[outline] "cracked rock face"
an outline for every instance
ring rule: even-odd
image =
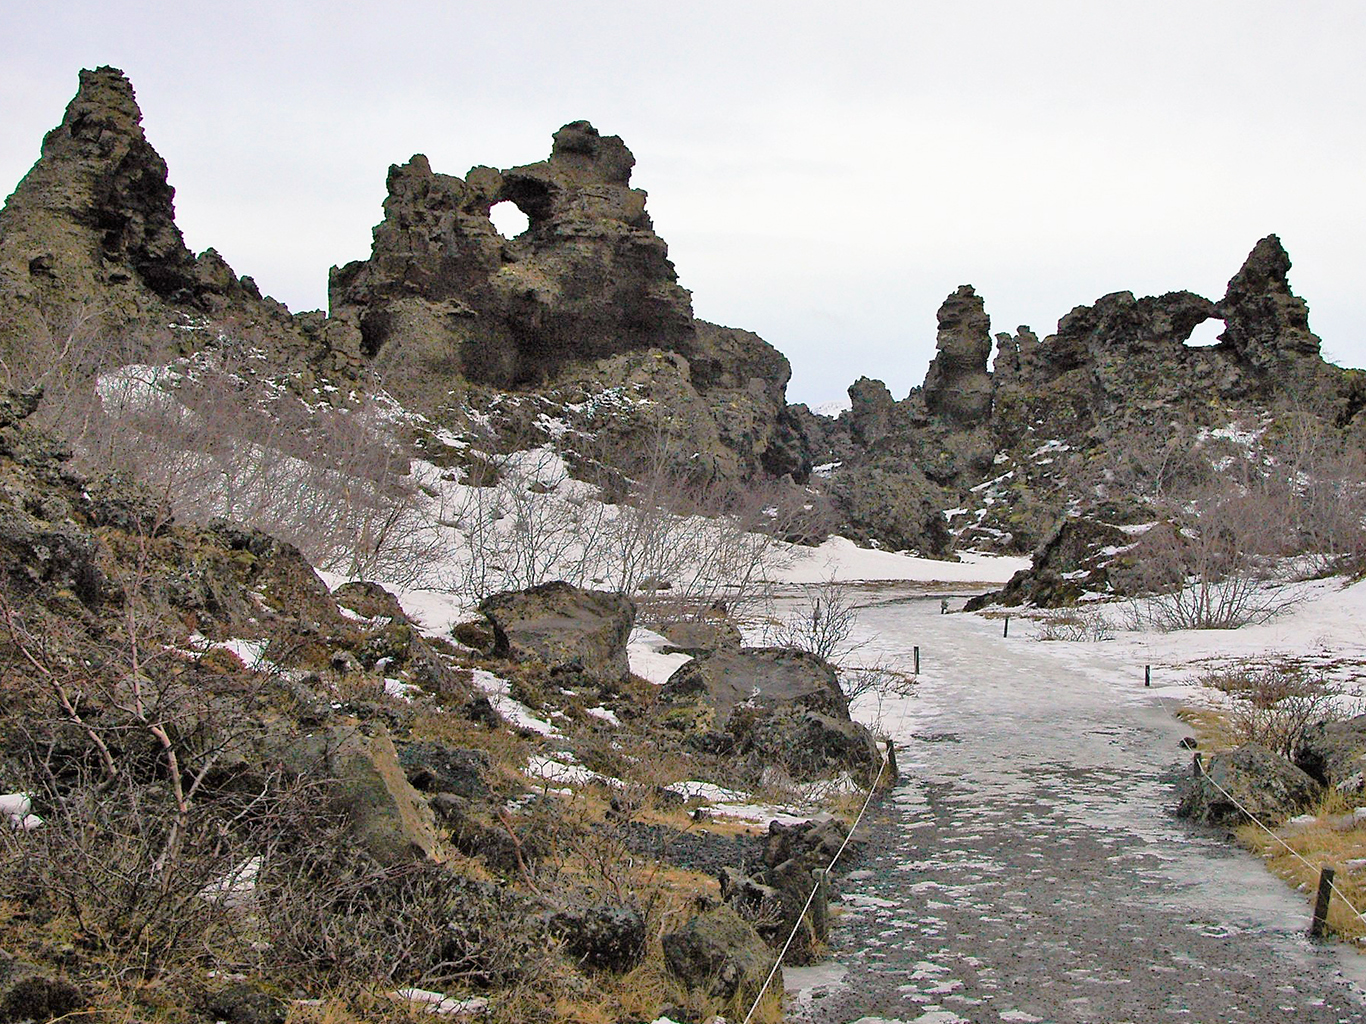
[[[1229,285],[1216,315],[1224,317],[1226,329],[1219,339],[1255,370],[1264,372],[1285,361],[1319,356],[1321,340],[1308,329],[1308,305],[1291,291],[1288,280],[1291,262],[1278,237],[1272,234],[1259,241]]]
[[[937,353],[929,368],[922,391],[927,409],[955,426],[971,427],[987,419],[991,412],[992,381],[987,365],[991,350],[990,322],[981,299],[970,285],[963,285],[947,298],[938,311]]]
[[[166,164],[146,138],[132,85],[119,69],[104,67],[80,72],[80,87],[60,122],[43,140],[40,157],[0,210],[0,356],[11,358],[39,338],[87,328],[95,335],[106,329],[135,334],[138,326],[154,330],[184,316],[233,315],[246,324],[261,325],[272,339],[301,344],[287,309],[272,300],[263,298],[250,278],[238,278],[214,249],[197,257],[187,249],[175,221],[174,198]]]
[[[533,385],[551,377],[567,362],[592,360],[651,347],[691,354],[695,337],[689,294],[679,286],[665,246],[645,211],[645,193],[628,185],[634,158],[619,137],[602,135],[582,120],[559,129],[548,160],[506,170],[476,167],[463,179],[433,172],[423,155],[390,170],[384,220],[375,228],[372,258],[333,270],[329,289],[333,316],[353,322],[363,351],[383,368],[426,369],[498,386]],[[528,229],[511,240],[501,236],[488,217],[491,207],[502,201],[513,202],[529,219]]]

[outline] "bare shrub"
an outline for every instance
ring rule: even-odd
[[[847,584],[833,579],[804,588],[803,597],[795,609],[781,617],[770,615],[763,632],[765,645],[794,648],[818,655],[834,667],[846,698],[851,701],[868,696],[876,696],[880,701],[887,698],[914,696],[916,683],[913,676],[883,661],[869,661],[855,656],[868,647],[869,640],[853,639],[858,613],[855,591]]]
[[[1195,629],[1230,629],[1266,620],[1284,607],[1289,597],[1272,584],[1278,576],[1280,560],[1290,552],[1280,495],[1254,481],[1226,480],[1197,494],[1189,501],[1167,507],[1169,525],[1145,532],[1135,552],[1142,589],[1149,595],[1134,611],[1138,622],[1162,630]]]
[[[198,523],[220,516],[252,525],[298,546],[315,566],[354,577],[409,583],[429,565],[439,546],[438,532],[394,432],[392,409],[382,398],[355,399],[336,405],[305,402],[278,382],[261,376],[250,341],[220,335],[217,346],[188,359],[144,363],[125,361],[110,368],[110,351],[90,355],[82,369],[70,372],[59,390],[46,392],[43,416],[73,443],[80,467],[101,471],[116,470],[164,496],[177,517]],[[170,342],[136,338],[129,348],[163,359]]]
[[[699,481],[678,470],[671,459],[648,458],[630,476],[580,460],[600,482],[592,485],[571,478],[561,454],[544,446],[498,455],[482,450],[469,457],[456,498],[442,510],[441,522],[458,534],[462,554],[447,588],[476,600],[500,590],[522,589],[552,580],[637,594],[642,621],[665,622],[691,617],[720,599],[733,608],[751,602],[764,592],[771,569],[786,555],[782,537],[798,531],[806,513],[800,493],[778,484]]]
[[[1207,673],[1200,678],[1201,683],[1227,694],[1232,698],[1229,708],[1230,730],[1237,743],[1256,742],[1289,758],[1307,729],[1318,722],[1337,720],[1346,716],[1337,707],[1343,691],[1323,676],[1311,674],[1299,665],[1284,661],[1258,665],[1245,663]]]
[[[1114,633],[1105,617],[1098,612],[1068,609],[1045,612],[1038,620],[1037,640],[1044,641],[1099,642],[1114,639]]]

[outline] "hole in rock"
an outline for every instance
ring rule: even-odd
[[[505,238],[512,238],[524,232],[529,226],[529,218],[512,201],[502,201],[492,206],[489,213],[489,218],[498,232]]]
[[[1218,338],[1225,328],[1224,320],[1210,318],[1197,325],[1184,343],[1187,348],[1200,348],[1211,347],[1218,344]]]

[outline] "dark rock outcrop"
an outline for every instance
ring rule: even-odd
[[[631,970],[643,960],[647,944],[646,922],[639,908],[633,904],[607,901],[558,911],[549,916],[549,931],[563,942],[565,950],[577,960],[591,967],[619,973]]]
[[[662,943],[666,969],[690,992],[699,992],[743,1010],[756,999],[773,963],[774,955],[751,925],[739,917],[730,906],[724,905],[687,921],[682,928],[663,936]],[[780,969],[771,984],[776,992],[782,992],[782,977]]]
[[[520,661],[535,660],[544,664],[552,673],[576,673],[599,682],[615,684],[625,681],[629,674],[626,646],[635,616],[634,606],[626,596],[613,592],[582,590],[564,582],[552,582],[525,590],[492,595],[480,604],[480,611],[489,619],[495,633],[494,655]]]
[[[1209,759],[1203,774],[1191,781],[1178,809],[1180,815],[1206,824],[1234,826],[1249,820],[1239,806],[1269,825],[1277,824],[1307,809],[1321,795],[1322,786],[1302,770],[1263,746],[1249,743],[1230,751],[1218,753]],[[1212,783],[1220,787],[1236,800],[1236,804]]]
[[[938,311],[937,353],[928,370],[923,387],[924,404],[932,412],[956,427],[971,427],[987,419],[991,412],[992,381],[988,369],[991,346],[990,322],[981,299],[970,285],[963,285],[947,298]]]
[[[850,720],[847,703],[833,668],[817,655],[786,648],[744,648],[703,652],[673,673],[660,692],[660,700],[671,709],[670,723],[705,748],[723,748],[746,761],[756,778],[765,770],[780,769],[796,782],[828,779],[848,771],[862,782],[871,783],[882,762],[877,745],[867,728]]]
[[[1291,261],[1279,238],[1274,233],[1259,241],[1238,272],[1230,281],[1226,293],[1214,313],[1225,320],[1226,329],[1219,339],[1243,362],[1261,373],[1300,359],[1319,356],[1321,340],[1309,330],[1307,304],[1290,290],[1288,278]]]
[[[213,249],[197,257],[187,249],[174,217],[174,190],[169,184],[166,164],[145,137],[133,89],[121,70],[104,67],[80,72],[80,88],[60,124],[44,137],[40,157],[0,210],[0,352],[12,366],[22,366],[35,339],[67,333],[90,342],[104,330],[148,346],[148,338],[186,317],[233,316],[256,331],[261,341],[300,351],[308,347],[301,329],[281,304],[262,298],[251,278],[237,277]],[[194,344],[196,332],[181,332],[180,345]]]
[[[17,1024],[28,1021],[48,1021],[66,1017],[86,1005],[86,999],[78,986],[59,975],[16,959],[0,949],[0,1024]]]
[[[558,131],[548,160],[503,171],[478,166],[464,179],[433,172],[424,155],[390,169],[384,219],[375,230],[372,258],[333,269],[329,290],[333,317],[355,325],[362,352],[388,373],[456,375],[500,386],[542,382],[569,360],[590,361],[634,348],[680,349],[693,333],[690,302],[645,211],[645,193],[628,186],[634,159],[619,137],[602,137],[588,122],[573,122]],[[512,202],[529,218],[529,228],[515,239],[503,239],[488,217],[491,207],[502,201]]]
[[[1360,430],[1366,392],[1361,375],[1323,362],[1305,304],[1289,287],[1289,257],[1274,234],[1259,241],[1218,303],[1186,290],[1142,297],[1121,290],[1069,311],[1042,342],[1027,326],[997,337],[997,353],[991,371],[989,322],[981,298],[966,284],[949,296],[939,311],[938,351],[922,386],[895,403],[879,383],[860,379],[849,389],[854,408],[834,422],[809,416],[805,429],[814,462],[826,466],[827,490],[852,537],[938,555],[966,545],[1018,552],[1056,544],[1062,515],[1114,526],[1143,521],[1131,508],[1115,520],[1103,506],[1135,487],[1133,475],[1151,472],[1158,450],[1237,420],[1262,419],[1268,411],[1317,416],[1327,429]],[[1063,580],[1053,564],[1036,567],[1048,578],[1022,579],[1010,590],[1016,599],[1066,604],[1085,591],[1125,586],[1138,578],[1074,560]],[[1209,319],[1223,319],[1225,328],[1217,346],[1189,345],[1196,328]],[[952,524],[937,514],[954,508]]]
[[[1322,784],[1355,793],[1366,790],[1366,715],[1359,715],[1346,720],[1314,723],[1305,730],[1294,751],[1293,760],[1296,766]]]
[[[770,945],[781,949],[796,928],[787,959],[793,964],[807,963],[829,936],[829,884],[817,885],[843,848],[844,852],[835,870],[847,870],[857,858],[860,841],[853,840],[846,846],[847,824],[831,818],[787,826],[775,821],[770,825],[759,870],[749,873],[731,866],[718,872],[722,901],[756,922],[756,930]]]
[[[785,391],[791,368],[780,353],[751,332],[695,321],[689,300],[645,209],[646,194],[629,186],[634,158],[621,140],[580,120],[558,130],[548,160],[504,170],[476,166],[464,179],[434,172],[421,154],[390,169],[384,219],[375,229],[372,257],[331,271],[328,340],[381,370],[389,387],[422,408],[471,382],[500,388],[581,387],[591,396],[613,391],[635,396],[630,409],[616,409],[603,444],[637,452],[657,446],[658,437],[672,437],[698,477],[736,479],[763,475],[804,477],[810,466],[800,429],[786,410]],[[501,237],[488,215],[499,202],[512,202],[528,217],[529,227],[513,239]]]

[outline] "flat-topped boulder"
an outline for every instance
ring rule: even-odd
[[[485,599],[478,608],[494,628],[494,655],[518,661],[537,660],[555,673],[575,672],[600,682],[620,683],[630,675],[626,648],[636,611],[630,599],[616,592],[582,590],[565,582],[551,582],[524,590],[499,593]]]

